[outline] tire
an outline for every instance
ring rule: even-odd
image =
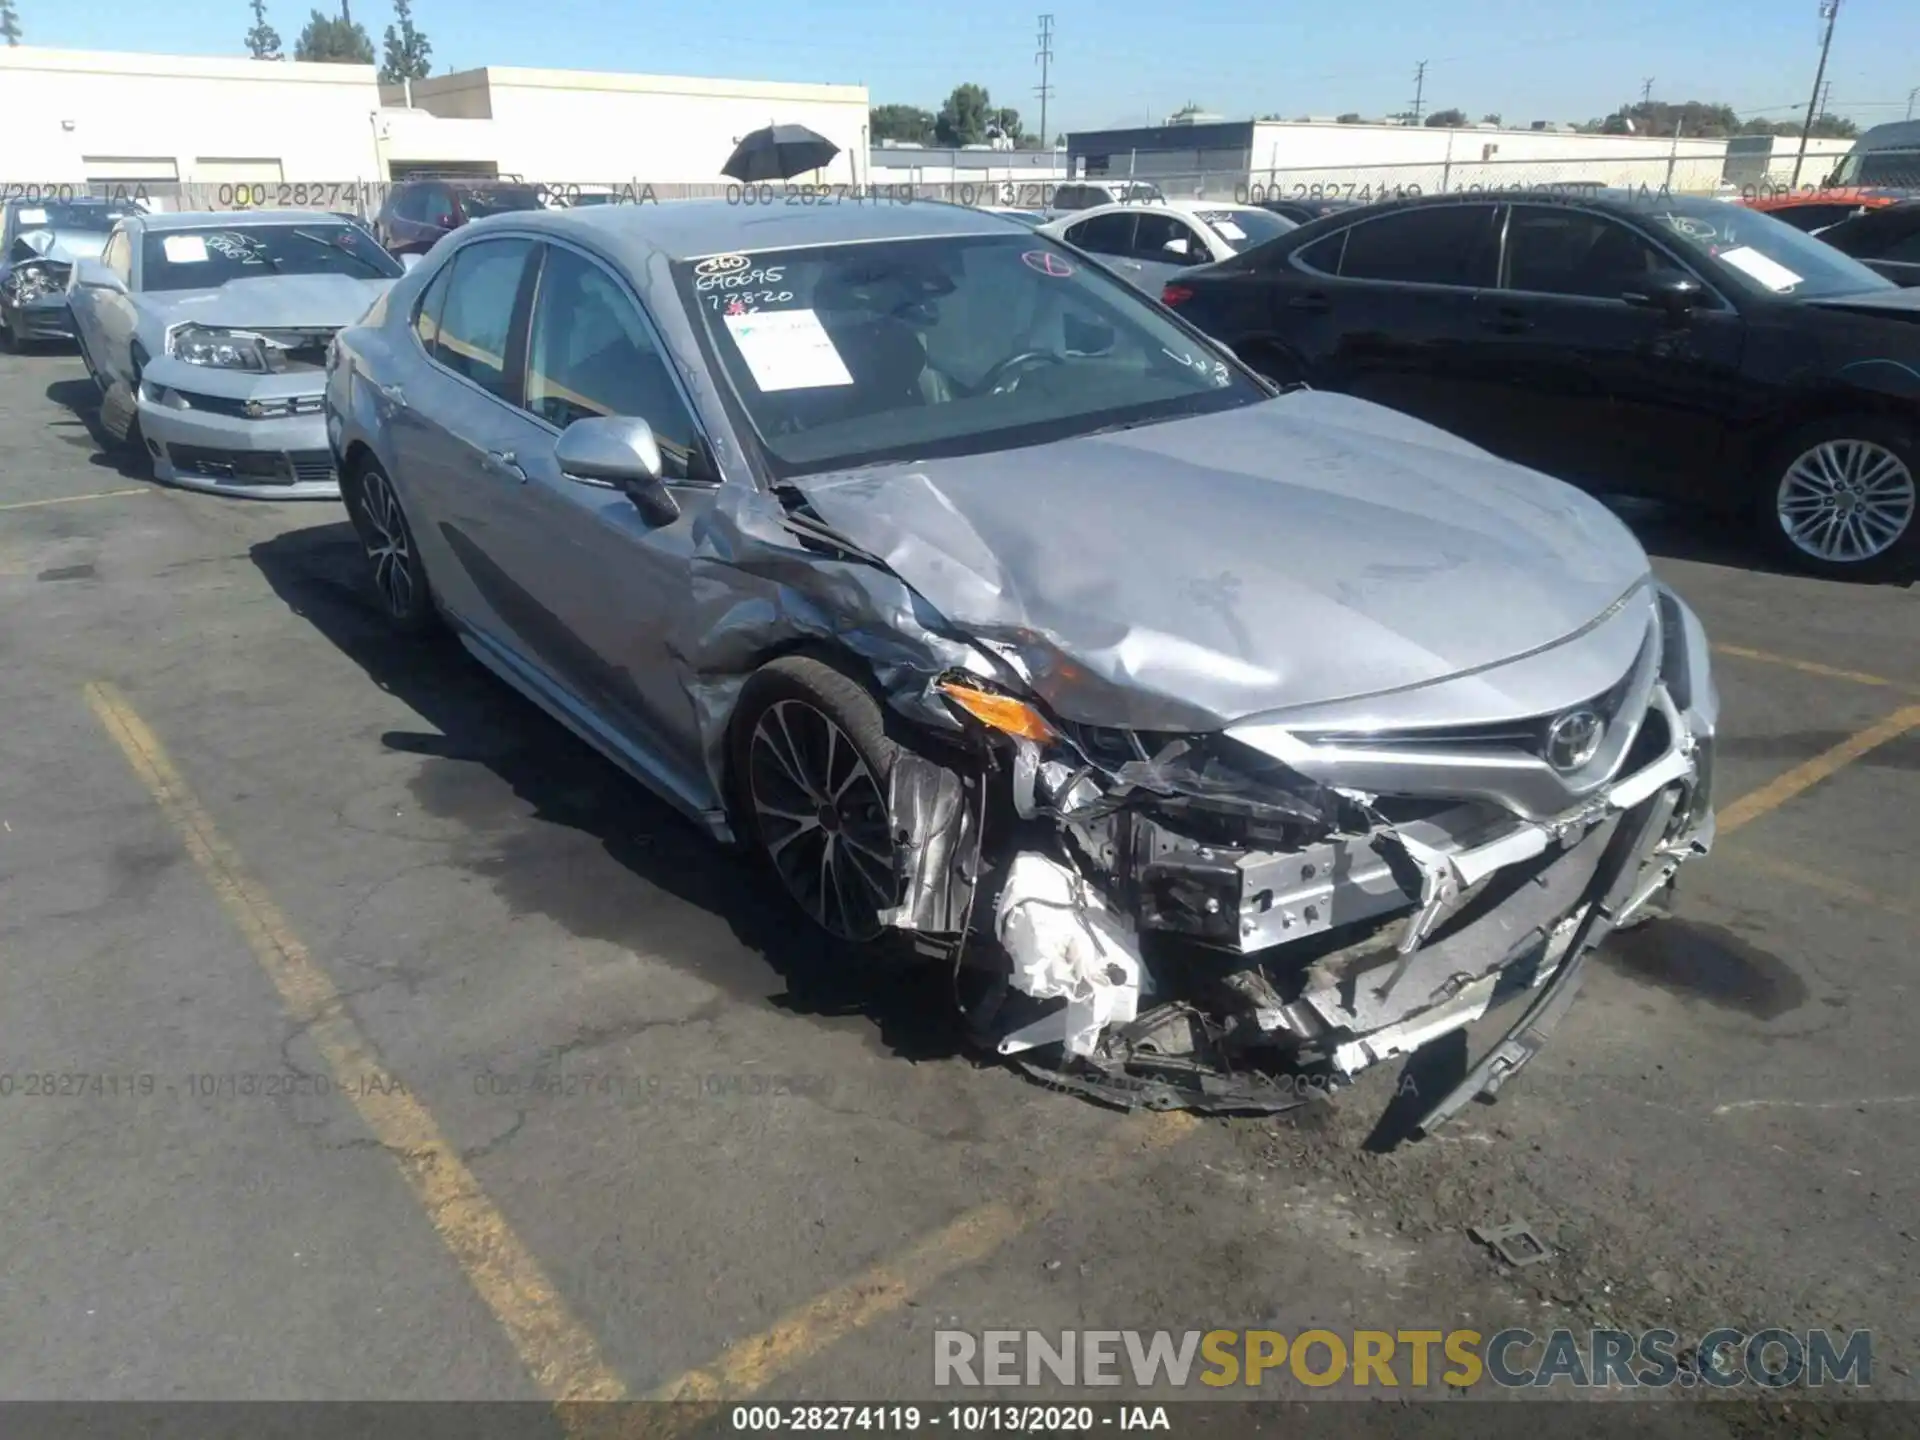
[[[1837,579],[1879,579],[1910,574],[1920,567],[1920,432],[1911,424],[1879,416],[1861,414],[1826,417],[1794,430],[1770,451],[1761,469],[1754,521],[1775,554],[1802,571]]]
[[[370,460],[362,464],[343,489],[350,518],[366,552],[377,597],[389,626],[402,635],[419,636],[432,632],[438,626],[438,614],[426,572],[408,522],[390,480],[378,464]]]
[[[900,900],[899,838],[888,805],[890,778],[902,748],[889,736],[883,708],[866,686],[834,665],[803,655],[772,660],[749,679],[737,705],[730,738],[730,763],[741,834],[800,911],[831,938],[856,945],[871,945],[887,932],[877,915]]]

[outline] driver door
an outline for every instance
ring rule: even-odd
[[[527,358],[515,459],[524,476],[513,499],[516,534],[503,538],[503,563],[536,610],[542,659],[586,703],[661,771],[660,778],[701,808],[712,806],[696,714],[676,653],[675,633],[689,622],[695,602],[694,534],[719,492],[703,457],[713,454],[656,329],[630,286],[597,258],[558,242],[547,242],[528,328]],[[653,429],[664,463],[663,477],[681,512],[664,526],[648,521],[620,489],[567,477],[554,458],[555,443],[568,424],[594,415],[644,418]]]

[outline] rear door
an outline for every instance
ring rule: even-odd
[[[1498,382],[1508,402],[1488,411],[1471,437],[1507,457],[1589,487],[1656,494],[1697,490],[1719,464],[1727,415],[1736,403],[1744,326],[1736,310],[1702,282],[1707,299],[1693,314],[1680,320],[1622,298],[1650,276],[1664,272],[1693,273],[1670,251],[1611,215],[1564,205],[1515,204],[1507,224],[1501,288],[1478,296],[1469,368]]]
[[[1469,364],[1477,296],[1497,283],[1500,204],[1487,202],[1464,202],[1412,207],[1361,220],[1288,257],[1290,273],[1270,296],[1272,329],[1305,361],[1309,381],[1381,403],[1466,435],[1482,427],[1490,399],[1486,379]]]
[[[520,368],[513,355],[523,340],[535,241],[506,235],[463,246],[450,259],[450,273],[430,286],[415,326],[427,359],[410,374],[392,432],[396,482],[441,603],[468,626],[509,647],[526,650],[528,638],[514,622],[516,608],[502,580],[502,551],[516,521],[511,512],[520,477],[511,457],[524,427],[519,402]]]
[[[1213,261],[1212,244],[1200,229],[1182,213],[1158,208],[1142,208],[1137,214],[1128,257],[1136,267],[1128,276],[1157,296],[1167,282],[1183,270]]]

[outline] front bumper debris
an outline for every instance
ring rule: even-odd
[[[1419,1128],[1431,1132],[1477,1097],[1491,1098],[1539,1049],[1570,1006],[1591,951],[1669,885],[1681,863],[1710,850],[1713,731],[1718,711],[1696,622],[1667,654],[1664,677],[1649,686],[1636,740],[1614,777],[1560,814],[1537,819],[1481,804],[1426,803],[1408,810],[1369,794],[1300,795],[1302,816],[1324,802],[1329,833],[1306,833],[1297,845],[1246,848],[1194,836],[1150,810],[1115,826],[1074,821],[1072,807],[1053,813],[1062,834],[1073,840],[1057,859],[1040,848],[1020,850],[1004,872],[994,929],[1011,969],[975,1020],[1003,1054],[1043,1081],[1122,1108],[1187,1109],[1205,1113],[1275,1113],[1310,1102],[1364,1072],[1474,1023],[1505,1001],[1529,997],[1514,1026],[1454,1088],[1429,1106]],[[1083,815],[1097,811],[1085,773],[1061,779],[1032,757],[1013,766],[1014,805],[1037,820],[1077,786]]]

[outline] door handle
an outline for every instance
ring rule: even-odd
[[[1324,313],[1329,309],[1330,303],[1327,296],[1321,293],[1316,292],[1288,298],[1287,308],[1318,313]]]
[[[377,395],[388,404],[395,408],[403,409],[409,406],[403,390],[399,385],[387,385],[376,382],[370,382]]]
[[[517,460],[515,453],[511,451],[488,451],[486,455],[486,468],[524,484],[529,477]]]

